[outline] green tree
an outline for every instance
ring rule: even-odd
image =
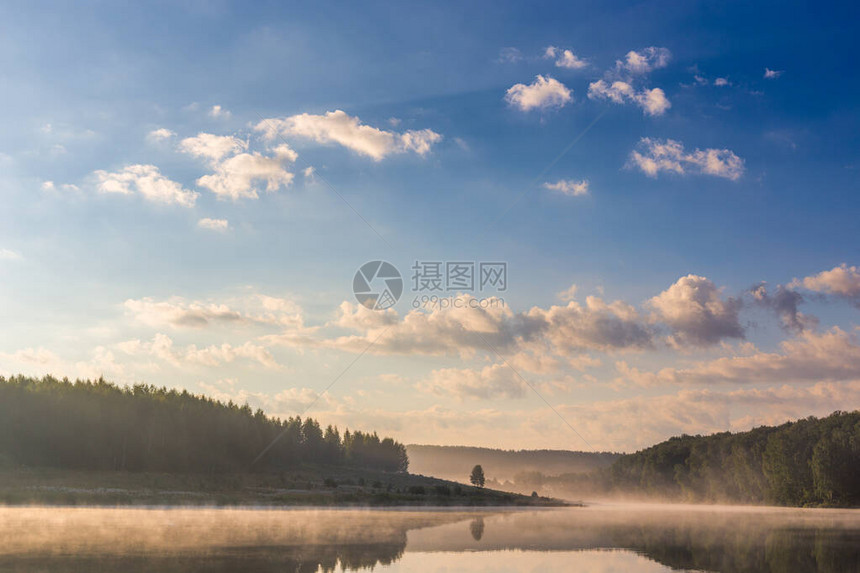
[[[481,465],[475,465],[471,472],[470,477],[470,482],[474,485],[480,488],[483,488],[485,483],[485,477],[483,469]]]

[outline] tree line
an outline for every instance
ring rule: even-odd
[[[846,412],[838,411],[824,418],[811,417],[773,427],[764,426],[740,433],[719,433],[707,436],[679,436],[634,453],[623,455],[609,467],[586,474],[571,474],[552,477],[539,474],[519,475],[517,487],[541,487],[569,495],[588,496],[638,495],[696,502],[762,503],[793,506],[860,506],[860,411]]]
[[[283,470],[310,463],[370,468],[392,472],[405,472],[409,466],[405,446],[388,437],[380,439],[376,433],[346,430],[342,436],[337,428],[330,425],[323,429],[319,422],[311,418],[292,417],[282,420],[233,402],[224,403],[185,391],[143,384],[122,388],[103,379],[71,381],[48,376],[41,379],[18,376],[8,378],[0,377],[0,460],[24,465],[79,469],[166,472],[195,472],[216,473]]]

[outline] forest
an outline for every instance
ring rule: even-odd
[[[40,379],[17,376],[0,379],[0,463],[75,469],[144,472],[210,473],[277,471],[294,468],[304,463],[367,468],[391,472],[407,472],[408,462],[405,446],[388,437],[380,439],[377,434],[347,430],[341,435],[338,429],[329,425],[325,429],[313,418],[290,417],[284,420],[268,416],[261,410],[254,411],[248,406],[221,402],[182,391],[141,384],[122,388],[103,379],[71,381],[48,376]]]
[[[626,496],[656,498],[676,501],[769,504],[792,506],[860,506],[860,411],[838,412],[822,418],[811,417],[773,427],[763,426],[745,432],[675,437],[635,453],[621,456],[611,466],[588,473],[549,476],[536,472],[518,475],[516,479],[517,489],[535,488],[544,493],[577,497]]]

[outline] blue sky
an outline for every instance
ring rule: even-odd
[[[812,8],[781,3],[489,3],[414,5],[190,2],[186,3],[6,3],[0,10],[0,114],[0,373],[93,377],[180,387],[258,406],[282,416],[306,413],[343,426],[376,428],[408,442],[630,450],[671,435],[742,428],[860,406],[860,351],[856,330],[860,288],[857,230],[860,113],[856,69],[858,8],[845,5]],[[409,269],[415,261],[506,261],[510,287],[502,293],[450,292],[461,301],[496,295],[487,309],[413,309]],[[351,291],[353,274],[366,260],[394,262],[408,286],[396,307],[383,311],[361,308]],[[587,439],[586,445],[547,407],[541,396]]]

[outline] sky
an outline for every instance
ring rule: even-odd
[[[265,410],[280,417],[309,416],[345,428],[372,429],[405,442],[519,448],[633,451],[674,435],[733,431],[860,407],[860,183],[860,79],[856,76],[858,8],[844,3],[824,7],[778,3],[632,2],[316,3],[257,2],[79,3],[6,2],[0,13],[0,375],[47,375],[181,388]],[[374,276],[386,261],[401,278]],[[356,296],[359,269],[369,284]],[[370,298],[389,287],[394,298]]]

